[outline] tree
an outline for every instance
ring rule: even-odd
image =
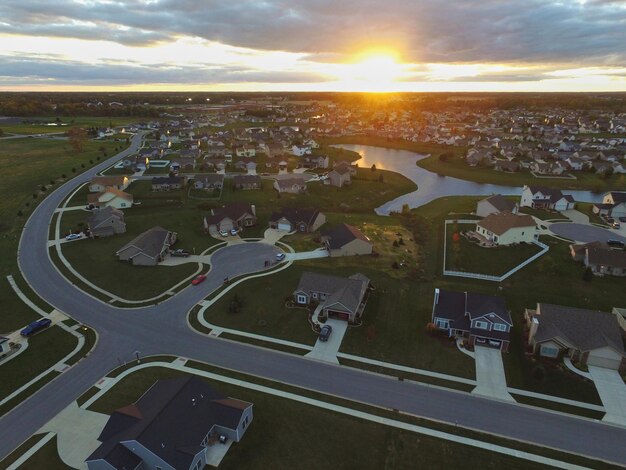
[[[372,172],[375,172],[377,169],[375,164],[372,164],[371,169]]]
[[[591,282],[593,278],[593,274],[591,268],[587,266],[583,273],[582,278],[585,282]]]
[[[23,213],[20,209],[17,213],[17,216],[20,217],[24,214]]]
[[[85,130],[81,128],[73,127],[68,132],[68,140],[73,149],[78,153],[82,152],[84,148],[84,144],[87,139],[87,134]]]

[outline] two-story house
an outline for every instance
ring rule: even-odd
[[[432,316],[432,321],[437,329],[447,332],[448,336],[468,338],[470,344],[482,345],[497,348],[504,352],[508,351],[510,330],[513,325],[510,314],[506,308],[504,298],[496,296],[466,292],[451,291],[435,288]]]
[[[542,186],[533,186],[523,185],[520,207],[528,207],[536,209],[548,209],[558,211],[573,209],[575,205],[575,201],[571,195],[565,195],[558,189],[547,188]]]

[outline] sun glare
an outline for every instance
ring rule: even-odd
[[[392,91],[396,90],[398,86],[397,82],[402,76],[405,70],[405,66],[397,61],[396,57],[390,53],[371,53],[367,54],[363,54],[360,59],[353,63],[341,64],[335,72],[339,83],[340,88],[347,90],[362,91]]]

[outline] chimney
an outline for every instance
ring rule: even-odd
[[[251,205],[251,209],[254,216],[256,216],[256,209],[255,205]]]
[[[439,296],[440,291],[439,288],[436,288],[435,291],[434,304],[436,305],[438,304]]]
[[[532,316],[530,324],[529,336],[528,340],[530,344],[533,338],[537,331],[539,324],[539,320],[536,316]]]

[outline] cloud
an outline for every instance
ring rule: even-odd
[[[366,48],[386,47],[402,50],[404,60],[419,62],[503,62],[562,62],[625,63],[624,54],[626,10],[623,1],[592,0],[585,3],[544,0],[465,0],[461,2],[438,0],[386,0],[383,5],[379,0],[298,0],[240,0],[233,2],[218,0],[172,0],[99,2],[63,0],[52,2],[40,0],[3,0],[0,6],[0,31],[18,34],[41,35],[111,40],[130,45],[150,44],[183,36],[195,36],[230,45],[263,50],[281,50],[318,55],[326,60],[352,54]]]

